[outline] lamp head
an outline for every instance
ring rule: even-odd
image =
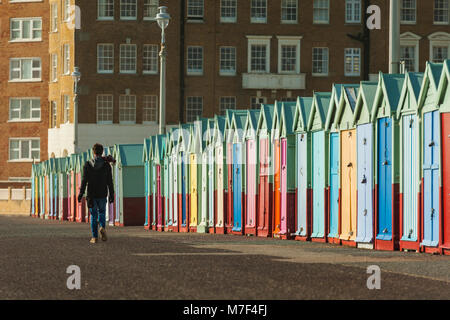
[[[168,26],[170,18],[170,14],[168,13],[167,12],[167,7],[165,6],[160,6],[162,7],[158,7],[158,12],[156,16],[156,19],[160,28],[163,30]]]
[[[71,75],[73,79],[75,82],[79,82],[79,81],[81,77],[81,72],[80,74],[79,69],[78,67],[74,67],[74,70]]]

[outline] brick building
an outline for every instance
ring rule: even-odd
[[[97,141],[106,144],[125,142],[141,142],[144,137],[157,132],[159,89],[159,56],[160,29],[154,19],[157,6],[166,5],[172,18],[167,30],[167,124],[190,121],[198,115],[210,117],[228,108],[252,108],[263,102],[271,103],[275,100],[287,100],[310,95],[314,91],[329,91],[332,83],[357,83],[361,80],[375,79],[379,71],[388,72],[389,0],[159,0],[50,0],[42,2],[47,6],[49,41],[43,72],[49,72],[48,89],[48,104],[50,125],[48,130],[49,156],[61,156],[74,152],[74,83],[70,74],[76,65],[83,74],[79,84],[78,105],[78,150],[85,150]],[[424,71],[426,61],[448,58],[450,49],[449,0],[401,0],[401,54],[407,70]],[[366,9],[370,4],[380,7],[381,29],[369,31],[366,27]],[[80,22],[78,29],[73,17]]]
[[[47,159],[48,99],[48,1],[12,1],[2,0],[0,4],[0,161],[0,187],[7,186],[18,187],[22,185],[29,185],[29,180],[32,162]]]

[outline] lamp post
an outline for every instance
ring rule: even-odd
[[[81,76],[81,74],[78,67],[74,67],[74,70],[71,75],[73,79],[74,83],[74,153],[78,153],[78,90],[78,84],[80,80]]]
[[[159,126],[159,134],[165,134],[165,118],[166,90],[165,86],[166,68],[166,58],[167,54],[165,44],[165,30],[169,24],[170,16],[167,12],[167,6],[162,6],[158,8],[158,14],[156,15],[156,19],[161,30],[161,50],[159,54],[160,58],[160,103]]]

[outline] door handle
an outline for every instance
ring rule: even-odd
[[[383,163],[383,165],[388,165],[388,161],[386,159]]]
[[[435,142],[433,141],[431,141],[428,146],[431,147],[435,145]]]
[[[361,183],[363,184],[367,183],[367,180],[365,175],[364,175],[362,180]]]
[[[347,166],[348,167],[352,167],[352,163],[350,161]]]
[[[414,120],[412,119],[410,119],[409,126],[409,128],[413,128],[412,127]]]
[[[388,232],[388,229],[386,228],[381,232],[386,233]]]

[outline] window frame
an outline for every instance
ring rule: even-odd
[[[260,108],[260,106],[256,108],[252,107],[255,105],[255,106],[268,103],[267,102],[267,97],[261,96],[254,96],[250,97],[250,109],[253,110],[259,110]],[[255,99],[255,103],[253,103],[253,99]],[[262,98],[262,102],[260,101]]]
[[[277,36],[278,42],[278,74],[300,74],[301,52],[301,42],[302,36]],[[282,47],[285,46],[295,46],[296,48],[296,57],[295,70],[293,71],[283,71],[282,68],[283,57],[282,56]]]
[[[115,68],[115,63],[114,48],[114,44],[112,43],[98,43],[97,46],[97,73],[100,74],[114,74]],[[100,59],[112,59],[112,68],[113,69],[109,70],[100,69]],[[103,47],[101,46],[112,48],[111,53],[112,51],[112,56],[110,57],[104,57],[106,56],[100,57],[100,47]],[[102,64],[105,65],[105,63]]]
[[[413,25],[417,23],[417,1],[415,0],[408,0],[410,1],[414,1],[414,8],[404,8],[403,5],[405,0],[401,0],[400,5],[400,23],[403,25]],[[403,16],[402,11],[404,10],[414,10],[414,20],[402,20]]]
[[[267,23],[268,10],[267,1],[268,0],[250,0],[250,23],[260,23],[264,24]],[[265,5],[264,7],[265,13],[265,14],[264,18],[260,17],[253,16],[254,14],[253,9],[254,9],[253,5],[253,1],[264,1]]]
[[[237,21],[238,9],[237,4],[237,0],[220,0],[220,22],[223,23],[236,23]],[[228,8],[232,8],[230,10],[234,8],[235,14],[234,16],[226,17],[224,17],[222,16],[223,12],[224,11],[222,11],[224,7],[223,4],[224,1],[234,1],[234,7],[230,6],[226,7]]]
[[[40,17],[35,17],[19,18],[13,17],[15,18],[10,18],[10,36],[9,42],[13,43],[22,42],[39,42],[43,41],[42,35],[43,31],[43,25],[42,18]],[[23,23],[27,20],[30,24],[29,30],[30,38],[24,38],[23,35]],[[13,37],[13,32],[15,31],[19,31],[20,35],[20,37],[15,39]],[[19,22],[20,26],[18,30],[17,29],[13,29],[13,23],[15,22]],[[40,33],[40,37],[38,38],[34,38],[33,35],[35,31],[39,31]],[[34,26],[34,22],[36,21],[40,22],[40,28],[35,28]]]
[[[344,75],[347,77],[360,77],[361,75],[361,48],[345,48],[344,51]],[[347,57],[350,56],[351,58],[351,64],[353,72],[347,72]],[[358,73],[354,72],[355,63],[354,62],[355,57],[358,57],[359,61],[359,69]],[[349,56],[347,50],[352,50],[352,51]],[[355,51],[357,51],[359,55],[355,55]]]
[[[148,125],[152,125],[157,124],[159,119],[158,118],[159,102],[158,95],[143,95],[142,100],[142,124]],[[147,99],[145,98],[155,98],[155,108],[154,106],[155,119],[154,121],[148,120],[146,120],[146,112],[150,112],[148,111],[152,109],[150,107],[146,106],[146,102],[150,102],[145,100]]]
[[[97,20],[100,21],[114,21],[115,19],[115,1],[113,0],[98,0],[97,3]],[[106,7],[112,3],[112,16],[100,16],[100,10],[101,2],[103,2],[104,1],[108,1],[109,3],[102,4]]]
[[[228,109],[236,110],[237,108],[237,101],[236,96],[220,96],[219,99],[219,112],[221,115],[225,115],[225,110]],[[228,105],[225,107],[223,106],[223,102],[227,103],[227,102],[231,102],[231,100],[233,100],[234,106],[232,109],[230,106],[230,104],[226,104]],[[229,101],[224,101],[224,99],[232,99]]]
[[[8,105],[9,109],[8,116],[8,121],[6,122],[40,122],[41,120],[42,114],[41,99],[38,97],[10,97],[8,100]],[[29,119],[25,118],[22,118],[21,113],[22,115],[22,104],[24,100],[29,100],[30,104],[30,117]],[[13,110],[12,109],[12,104],[13,100],[17,100],[20,102],[19,113],[19,117],[17,118],[13,118],[12,115]],[[39,103],[39,107],[37,108],[33,108],[33,101],[38,101]],[[38,110],[39,112],[39,117],[33,117],[33,111],[35,111]]]
[[[154,3],[152,6],[152,1],[154,1],[157,3],[156,6],[156,15],[158,12],[159,2],[159,0],[144,0],[143,9],[143,20],[146,21],[156,21],[156,16],[155,14],[155,17],[150,17],[145,15],[146,10],[147,6],[151,8],[151,7],[155,6]],[[146,2],[149,1],[149,3]]]
[[[433,3],[433,24],[436,25],[449,25],[450,23],[450,0],[434,0]],[[447,20],[446,22],[440,21],[436,21],[436,10],[440,10],[436,8],[436,1],[447,1],[444,3],[447,3]]]
[[[113,124],[114,110],[114,95],[112,94],[97,94],[96,97],[96,123],[99,124]],[[100,110],[99,102],[104,103],[111,103],[111,107],[102,105],[101,110],[102,108],[102,117],[105,112],[104,110],[107,110],[107,113],[110,111],[111,120],[99,120],[99,114],[100,116],[99,108]],[[107,97],[111,99],[110,101],[100,101],[99,98],[104,98]]]
[[[247,73],[256,74],[268,74],[270,73],[271,45],[271,40],[272,36],[247,36],[248,41],[247,54]],[[251,63],[252,61],[252,46],[254,45],[265,45],[266,47],[265,67],[265,71],[254,71],[253,72]]]
[[[42,80],[42,61],[40,57],[20,57],[16,58],[10,58],[9,61],[9,82],[41,82]],[[31,60],[31,78],[29,79],[23,79],[22,66],[24,60]],[[19,69],[20,77],[19,79],[13,79],[12,76],[12,72],[14,72],[13,68],[12,67],[12,63],[16,61],[19,61],[20,63]],[[35,71],[39,71],[39,78],[33,78],[33,72]],[[39,61],[39,68],[37,68],[33,67],[33,62],[35,61]]]
[[[415,70],[407,70],[410,72],[418,72],[419,68],[420,55],[419,46],[419,42],[421,39],[421,37],[411,32],[406,32],[400,35],[400,43],[399,60],[401,63],[402,59],[401,54],[402,49],[400,48],[405,47],[413,47],[415,48],[414,52],[415,58]]]
[[[155,75],[159,73],[158,48],[160,47],[156,44],[143,44],[142,55],[142,73],[145,75]],[[156,60],[154,62],[154,63],[156,67],[154,70],[146,70],[145,67],[146,66],[145,59],[151,60],[152,59]],[[157,56],[153,57],[145,57],[145,52],[146,48],[150,48],[148,47],[156,48],[155,52]]]
[[[196,121],[198,116],[202,117],[204,106],[204,97],[202,96],[187,96],[186,99],[186,118],[187,122],[189,122]],[[192,119],[189,114],[189,99],[193,99],[195,98],[200,100],[195,102],[201,102],[201,109],[200,114],[196,114],[195,117],[195,119]],[[191,102],[193,102],[192,100]]]
[[[136,95],[128,94],[123,94],[119,96],[119,124],[126,125],[132,125],[136,124],[136,119],[137,103],[137,99]],[[121,105],[123,101],[122,100],[123,97],[129,98],[133,98],[134,100],[134,108],[126,107],[125,107]],[[121,120],[122,116],[126,116],[121,112],[128,111],[126,112],[130,111],[131,109],[133,113],[134,111],[134,120]],[[125,101],[126,103],[131,102],[129,101]],[[130,114],[126,115],[129,116]]]
[[[281,15],[280,20],[282,24],[297,24],[298,22],[298,0],[281,0]],[[283,3],[286,1],[294,1],[295,3],[295,8],[296,12],[295,16],[295,20],[287,20],[283,19],[283,10],[287,10],[287,7],[283,7]]]
[[[138,12],[138,1],[136,0],[120,0],[119,5],[119,10],[120,20],[127,21],[132,21],[137,20]],[[126,4],[122,3],[125,1],[134,1],[135,11],[135,15],[133,16],[123,16],[122,13],[122,6],[124,6],[128,5],[128,3]]]
[[[220,46],[219,49],[219,75],[222,76],[234,76],[236,75],[237,63],[237,48],[233,46]],[[234,61],[230,59],[231,60],[224,60],[223,57],[222,49],[230,49],[234,50]],[[234,69],[232,71],[230,70],[226,70],[222,69],[222,61],[233,61],[234,65]]]
[[[39,160],[40,162],[41,150],[40,138],[32,137],[10,137],[8,141],[9,141],[8,146],[8,162],[32,162],[34,158],[32,157],[33,151],[37,152],[37,148],[33,148],[32,146],[32,142],[34,141],[38,141],[39,142],[39,146],[38,150],[39,154]],[[11,148],[11,143],[14,141],[19,141],[19,148],[18,146],[17,150],[19,153],[19,158],[17,159],[12,159],[11,156],[12,151]],[[24,142],[28,142],[29,144],[29,157],[27,158],[23,158],[21,157],[22,147],[22,143]]]
[[[450,59],[450,33],[442,32],[443,31],[438,31],[428,36],[430,51],[429,55],[429,59],[430,61],[434,61],[434,53],[433,51],[434,47],[447,47],[447,59]]]
[[[330,24],[330,1],[328,0],[313,0],[313,24]],[[315,17],[315,11],[316,9],[319,10],[327,10],[327,20],[316,20]],[[326,1],[327,3],[327,7],[325,8],[319,7],[321,8],[316,8],[315,6],[316,1]]]
[[[205,13],[205,9],[204,0],[187,0],[186,3],[186,13],[187,21],[190,22],[203,22]],[[201,8],[201,13],[202,14],[190,14],[189,11],[194,9],[195,8]],[[196,6],[193,5],[191,1],[201,1],[201,7],[196,3]]]
[[[313,57],[312,62],[312,76],[317,77],[326,77],[329,75],[330,69],[329,71],[330,61],[330,52],[329,47],[313,47],[312,50]],[[326,69],[327,67],[327,72],[325,73],[320,73],[314,72],[314,51],[315,49],[319,49],[326,50],[327,54],[327,64]]]
[[[186,74],[192,76],[199,76],[203,75],[204,69],[204,50],[203,46],[195,45],[190,45],[192,46],[187,46],[186,59]],[[189,50],[192,49],[201,49],[201,69],[189,69]],[[200,59],[196,59],[197,62]]]
[[[56,53],[52,53],[51,55],[50,62],[50,66],[51,70],[50,75],[50,82],[57,82],[58,80],[58,54]]]
[[[137,45],[135,44],[120,44],[119,51],[119,73],[122,74],[136,74],[137,72]],[[126,57],[122,57],[122,48],[127,47],[133,47],[134,49],[134,70],[126,70],[122,69],[122,59],[126,59]]]
[[[63,117],[63,123],[65,124],[70,123],[70,96],[66,94],[63,94],[61,98],[62,99]]]
[[[362,8],[361,0],[345,0],[345,23],[348,24],[361,24]],[[354,19],[356,10],[355,9],[355,8],[358,3],[359,7],[359,11],[358,15],[359,19]],[[348,13],[348,4],[350,4],[352,9],[352,15],[351,19],[348,18],[349,14]]]

